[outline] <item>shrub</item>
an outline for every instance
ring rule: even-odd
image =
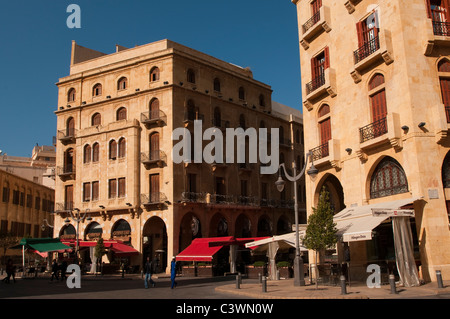
[[[257,261],[252,265],[255,267],[263,267],[265,266],[265,262],[263,261]]]
[[[290,265],[290,263],[286,261],[281,261],[277,263],[277,267],[279,268],[284,267],[289,267]]]

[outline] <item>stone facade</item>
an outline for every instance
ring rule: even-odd
[[[119,234],[142,254],[131,261],[133,265],[141,265],[143,256],[162,252],[163,265],[169,264],[172,257],[188,246],[194,237],[214,237],[226,234],[241,237],[273,234],[289,231],[294,218],[291,204],[293,189],[288,186],[284,196],[277,192],[274,184],[278,174],[264,176],[259,173],[259,164],[229,164],[185,163],[175,164],[172,158],[172,133],[174,129],[185,128],[194,133],[194,120],[203,120],[203,130],[214,126],[225,133],[225,128],[250,127],[283,128],[285,141],[280,147],[287,164],[297,160],[302,165],[303,152],[301,112],[271,101],[271,87],[255,80],[250,70],[233,65],[168,40],[164,40],[129,49],[117,45],[117,52],[107,55],[80,46],[73,42],[70,75],[59,80],[58,85],[57,135],[56,231],[64,235],[64,222],[69,210],[78,209],[83,213],[87,210],[93,219],[102,229],[104,239],[114,238]],[[80,224],[80,238],[85,238],[90,225],[85,221]],[[124,219],[131,230],[118,230],[117,226]],[[300,184],[299,195],[304,194],[304,184]],[[299,206],[305,213],[305,205],[302,199]],[[210,142],[204,141],[203,148]]]
[[[450,277],[450,243],[449,218],[446,203],[450,200],[443,176],[448,169],[445,159],[450,145],[447,135],[450,126],[439,81],[449,74],[437,71],[443,59],[449,58],[450,33],[446,32],[447,25],[433,23],[425,0],[369,1],[292,0],[297,9],[298,16],[303,93],[303,114],[305,134],[305,150],[314,150],[316,155],[315,165],[321,173],[313,180],[306,178],[308,210],[317,203],[320,190],[324,185],[328,185],[336,206],[340,208],[365,205],[412,197],[422,197],[422,201],[416,201],[414,205],[416,230],[420,254],[421,274],[424,280],[435,280],[435,270],[441,270],[444,277]],[[381,162],[387,159],[394,159],[404,171],[407,179],[407,189],[384,196],[374,195],[372,176]],[[367,242],[350,243],[351,261],[362,266],[368,261]],[[315,58],[324,53],[325,57],[324,75],[319,84],[313,78]],[[383,91],[384,98],[383,102],[387,109],[379,125],[375,112],[376,96]],[[322,123],[330,119],[330,137],[323,139]],[[317,147],[322,144],[327,144],[328,152],[322,152]],[[329,106],[329,112],[320,112],[325,103]],[[321,2],[320,9],[314,9],[314,2]],[[377,76],[381,79],[379,83],[372,82]]]

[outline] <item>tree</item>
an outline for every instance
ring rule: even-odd
[[[18,244],[19,242],[19,238],[11,233],[3,233],[1,234],[0,235],[0,248],[4,249],[3,250],[3,260],[6,253],[6,252],[9,248]]]
[[[308,219],[308,224],[305,235],[303,239],[303,245],[308,248],[315,251],[316,277],[316,288],[318,285],[317,277],[319,277],[318,273],[317,258],[318,252],[332,248],[337,242],[337,231],[336,224],[333,220],[333,210],[329,198],[329,192],[323,187],[319,197],[319,201],[316,208],[313,207],[313,212]]]
[[[95,245],[94,255],[97,259],[97,264],[100,260],[100,264],[102,258],[106,253],[104,244],[103,239],[104,238],[100,238],[97,242],[96,247]],[[103,272],[103,269],[102,270]]]

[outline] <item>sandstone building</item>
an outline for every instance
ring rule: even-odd
[[[356,276],[367,276],[365,267],[371,263],[385,264],[396,259],[390,218],[371,225],[372,208],[413,210],[414,216],[411,220],[415,261],[424,280],[435,280],[435,271],[441,270],[444,278],[450,276],[449,187],[450,159],[448,134],[450,119],[449,81],[450,71],[450,31],[448,2],[439,0],[347,0],[342,1],[320,0],[293,0],[298,14],[303,101],[303,117],[305,133],[305,150],[311,150],[320,174],[313,180],[306,178],[308,210],[317,203],[320,190],[325,186],[331,192],[331,200],[336,213],[360,214],[364,209],[369,208],[365,223],[357,231],[351,232],[358,222],[356,218],[336,215],[339,231],[343,238],[343,246],[349,245],[351,269]]]
[[[131,257],[131,265],[141,265],[143,258],[160,252],[164,267],[170,259],[189,245],[194,238],[227,236],[252,237],[284,233],[290,231],[293,220],[292,186],[281,193],[277,191],[274,184],[279,174],[260,175],[260,163],[174,163],[172,156],[172,132],[178,128],[185,128],[194,135],[194,120],[202,120],[203,129],[214,127],[225,134],[227,128],[276,128],[280,130],[279,149],[280,160],[290,167],[294,160],[300,168],[303,164],[303,136],[301,112],[271,101],[271,87],[254,79],[250,70],[223,61],[168,40],[164,40],[129,49],[118,45],[114,54],[106,54],[83,47],[73,42],[70,70],[70,75],[60,79],[57,85],[59,89],[57,117],[56,220],[55,236],[73,237],[74,225],[65,225],[65,218],[76,209],[90,216],[92,221],[84,220],[80,225],[80,239],[87,240],[99,237],[122,240],[138,251],[140,255]],[[304,196],[300,196],[304,223],[306,220]],[[300,183],[299,194],[304,194],[304,183]],[[210,143],[204,140],[203,147]]]

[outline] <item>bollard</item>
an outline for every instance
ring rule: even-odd
[[[262,274],[260,273],[258,273],[258,278],[260,285],[262,282]]]
[[[262,279],[262,292],[265,293],[267,292],[267,280],[265,276],[263,276]]]
[[[279,270],[277,270],[276,275],[276,280],[280,280],[280,274]]]
[[[240,289],[240,275],[236,275],[236,289]]]
[[[391,294],[397,294],[395,282],[395,276],[391,274],[390,276],[389,274],[389,281],[391,289]]]
[[[239,285],[240,284],[242,284],[242,276],[240,272],[238,272]]]
[[[438,285],[438,288],[444,288],[443,283],[442,275],[440,270],[437,270],[436,273],[436,277]]]
[[[340,277],[341,291],[341,295],[345,295],[347,294],[346,287],[346,280],[345,276],[341,275]]]

